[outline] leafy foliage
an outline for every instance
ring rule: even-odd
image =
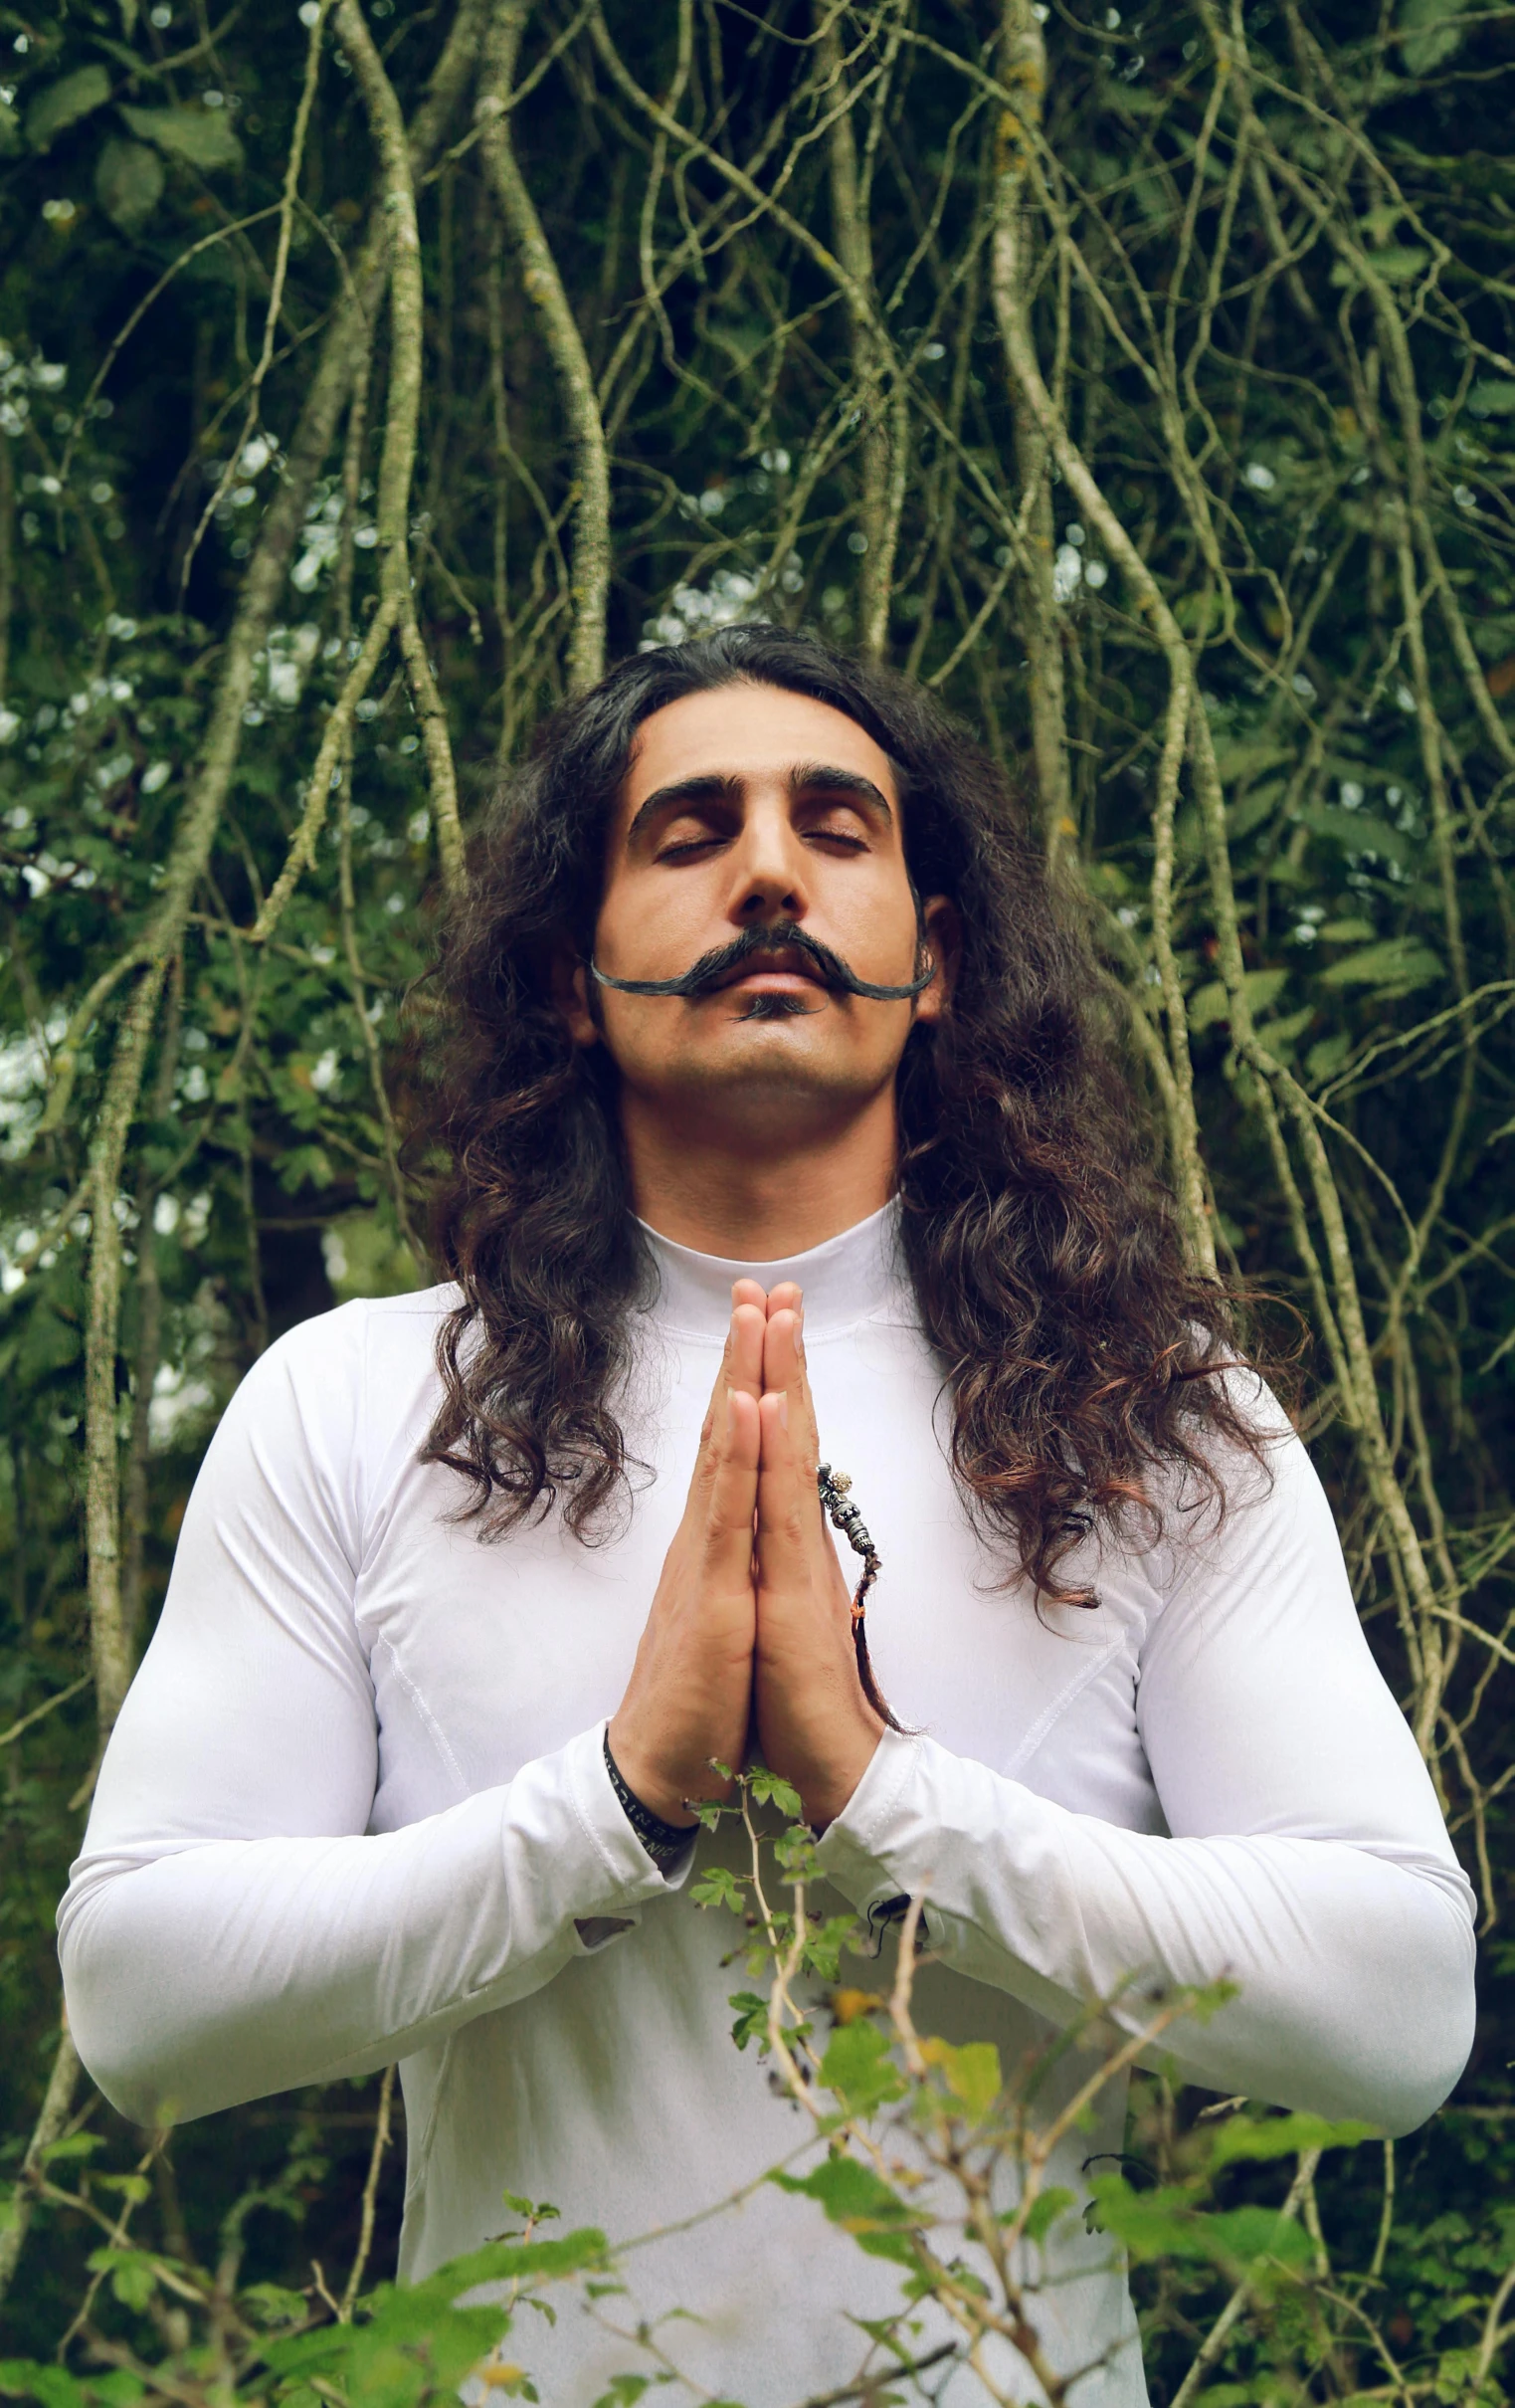
[[[372,2093],[343,2088],[223,2118],[143,2152],[59,2053],[51,1920],[106,1728],[154,1613],[199,1451],[242,1370],[295,1317],[425,1276],[399,1139],[425,1056],[427,913],[499,761],[606,656],[755,612],[813,625],[925,677],[1033,776],[1046,847],[1102,948],[1112,1029],[1147,1092],[1197,1253],[1297,1304],[1316,1340],[1306,1427],[1339,1511],[1362,1615],[1439,1785],[1485,1914],[1486,2029],[1455,2105],[1398,2151],[1248,2114],[1212,2121],[1150,2083],[1098,2211],[1136,2257],[1155,2396],[1494,2398],[1508,2325],[1514,2101],[1498,2026],[1508,1988],[1512,1313],[1506,1169],[1512,1136],[1515,375],[1508,285],[1510,29],[1497,7],[1131,6],[682,0],[663,11],[490,0],[229,12],[85,0],[66,13],[0,15],[0,1515],[4,1528],[0,2095],[15,2186],[0,2244],[15,2388],[66,2406],[139,2398],[147,2352],[185,2382],[267,2386],[286,2345],[288,2399],[446,2391],[478,2331],[407,2326],[399,2293],[337,2327],[310,2260],[362,2270],[395,2212]],[[759,1915],[737,2032],[799,2065],[762,1975],[799,1943],[841,2003],[812,2073],[842,2127],[928,2101],[945,2133],[992,2124],[1018,2079],[971,2049],[921,2054],[842,1980],[845,1931]],[[1305,2174],[1283,2241],[1272,2150]],[[756,1914],[753,1883],[710,1880],[706,1904]],[[296,2375],[297,2346],[336,2336],[324,2373]],[[791,1831],[777,1870],[803,1882],[807,1842]]]

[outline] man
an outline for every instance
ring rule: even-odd
[[[448,1287],[340,1311],[291,1332],[247,1377],[191,1500],[164,1614],[109,1750],[61,1924],[72,2023],[87,2064],[124,2112],[155,2122],[401,2060],[412,2153],[402,2268],[420,2276],[500,2228],[507,2188],[627,2239],[737,2202],[628,2259],[632,2296],[515,2336],[546,2400],[580,2408],[652,2358],[606,2328],[690,2310],[656,2336],[694,2392],[770,2408],[854,2382],[870,2345],[854,2319],[897,2307],[897,2275],[757,2178],[802,2141],[793,2108],[727,2037],[730,1923],[687,1903],[691,1810],[749,1744],[799,1789],[829,1882],[876,1929],[912,1894],[929,1899],[919,2020],[952,2039],[996,2039],[1009,2066],[1099,1996],[1231,1977],[1232,2003],[1171,2036],[1182,2070],[1212,2088],[1408,2129],[1445,2097],[1471,2037],[1471,1907],[1421,1764],[1364,1644],[1325,1501],[1297,1439],[1232,1351],[1224,1297],[1191,1275],[1091,1010],[1093,972],[993,770],[920,694],[775,629],[747,628],[628,662],[548,726],[484,835],[470,899],[443,949],[437,1125],[449,1161],[436,1222]],[[1144,2396],[1130,2308],[1101,2236],[1073,2232],[1041,2303],[1043,2346],[1085,2408]],[[873,1686],[817,1495],[817,1453],[846,1471],[883,1566],[867,1602]],[[1121,2145],[1118,2098],[1058,2160],[1075,2195],[1086,2159]],[[964,2368],[948,2401],[986,2396]]]

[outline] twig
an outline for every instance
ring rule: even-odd
[[[392,2064],[385,2069],[381,2086],[373,2143],[362,2198],[358,2245],[337,2311],[338,2322],[350,2322],[373,2242],[378,2188],[384,2152],[389,2144],[392,2102],[397,2068]]]
[[[0,1750],[14,1743],[27,1730],[89,1687],[93,1676],[87,1673],[37,1706],[0,1734]]]

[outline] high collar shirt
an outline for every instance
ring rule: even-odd
[[[800,1282],[823,1454],[847,1473],[885,1567],[867,1607],[873,1667],[899,1719],[818,1851],[837,1907],[877,1931],[904,1897],[925,1896],[929,1948],[914,1985],[917,2025],[950,2041],[994,2041],[1009,2071],[1103,1998],[1135,2030],[1154,1991],[1229,1981],[1231,2002],[1163,2037],[1182,2076],[1220,2092],[1408,2130],[1447,2095],[1472,2038],[1471,1900],[1411,1733],[1366,1647],[1328,1505],[1304,1448],[1256,1382],[1240,1384],[1272,1434],[1263,1465],[1223,1463],[1230,1506],[1220,1527],[1175,1505],[1163,1534],[1086,1541],[1094,1609],[1039,1604],[975,1528],[949,1469],[946,1371],[922,1333],[891,1208],[795,1260],[749,1264],[702,1257],[647,1232],[652,1275],[620,1403],[632,1469],[630,1500],[590,1546],[550,1515],[484,1543],[460,1475],[419,1457],[441,1395],[434,1346],[456,1290],[351,1304],[292,1329],[247,1375],[213,1439],[186,1513],[163,1614],[109,1744],[59,1925],[71,2027],[87,2067],[123,2113],[162,2126],[274,2092],[401,2064],[410,2157],[400,2272],[416,2279],[510,2226],[507,2192],[630,2243],[620,2297],[556,2296],[557,2320],[522,2314],[508,2344],[555,2408],[590,2408],[618,2374],[660,2372],[639,2323],[698,2396],[780,2408],[853,2383],[871,2346],[858,2321],[898,2309],[900,2272],[760,2176],[781,2160],[803,2169],[809,2123],[756,2051],[732,2046],[730,1994],[746,1985],[730,1913],[692,1904],[687,1863],[662,1876],[617,1804],[602,1751],[682,1506],[739,1276]],[[1048,2363],[1079,2380],[1072,2408],[1135,2408],[1146,2397],[1131,2306],[1112,2244],[1075,2213],[1049,2239],[1035,2311]],[[1092,2161],[1122,2149],[1123,2100],[1115,2084],[1059,2145],[1049,2176],[1083,2199]],[[1042,2087],[1041,2112],[1054,2113],[1092,2070],[1075,2047]],[[694,1866],[743,1862],[727,1826],[698,1840]],[[844,1982],[886,1988],[886,1958],[845,1959]],[[987,2398],[966,2366],[943,2394],[950,2408]],[[1017,2396],[1038,2397],[1030,2372],[1006,2360],[995,2379]],[[824,2043],[827,1992],[801,1989]]]

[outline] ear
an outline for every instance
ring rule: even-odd
[[[935,896],[925,900],[922,909],[926,945],[936,964],[936,975],[915,1001],[914,1009],[916,1020],[929,1024],[940,1020],[949,1008],[961,955],[961,921],[956,905],[947,897]]]
[[[588,970],[575,948],[565,941],[554,949],[551,967],[551,991],[554,1004],[564,1021],[575,1044],[586,1049],[600,1042],[600,1031],[590,1003]]]

